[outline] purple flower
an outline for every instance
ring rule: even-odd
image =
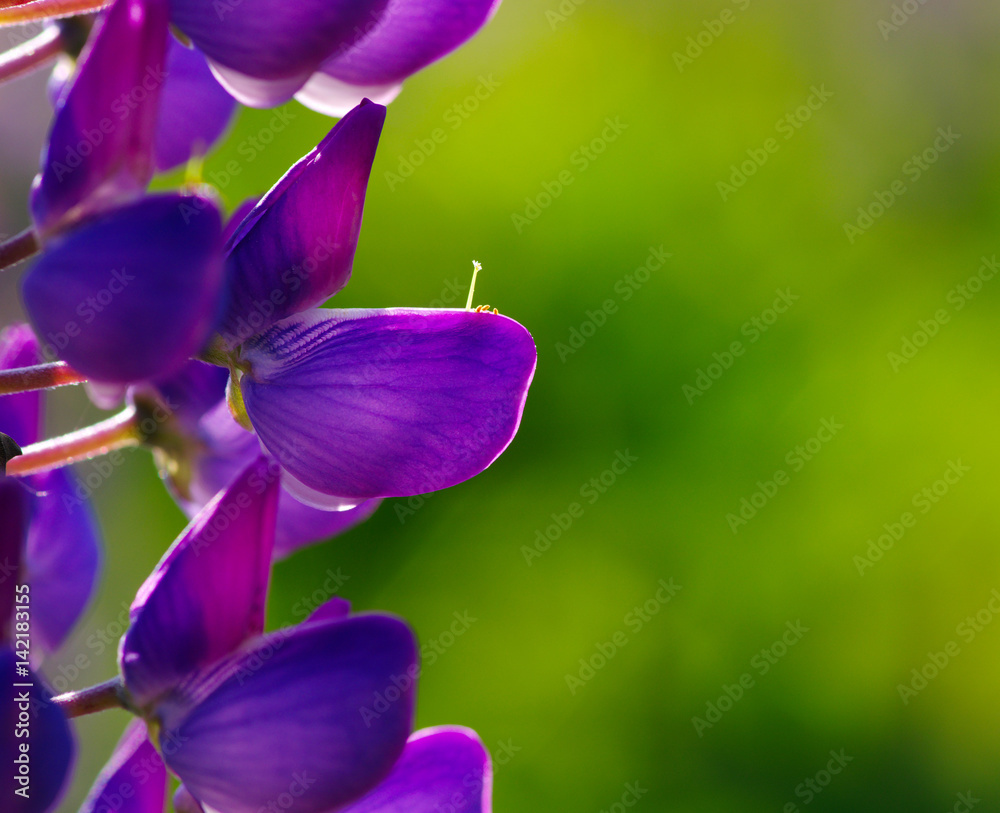
[[[81,807],[79,813],[106,813],[111,810],[117,813],[162,813],[167,789],[167,774],[162,758],[148,738],[145,724],[140,720],[134,720],[128,725],[111,758],[95,781],[90,792]]]
[[[348,282],[361,221],[365,189],[385,111],[380,105],[365,102],[342,119],[317,149],[293,167],[249,214],[231,238],[228,262],[229,305],[209,357],[233,370],[230,398],[235,410],[285,470],[284,485],[298,500],[321,508],[389,496],[407,496],[452,486],[486,469],[507,446],[516,432],[536,363],[536,352],[530,334],[514,320],[494,314],[457,310],[312,310]]]
[[[44,344],[46,358],[60,357],[85,376],[103,384],[124,384],[170,374],[201,349],[217,323],[222,299],[221,217],[214,201],[201,195],[165,194],[147,197],[94,216],[67,231],[50,238],[42,254],[22,279],[22,297],[30,318]]]
[[[500,0],[302,0],[294,4],[265,0],[237,0],[211,4],[198,0],[170,0],[171,19],[207,57],[220,81],[240,101],[255,108],[277,105],[297,95],[301,102],[329,115],[342,115],[368,96],[385,103],[394,98],[405,78],[449,53],[474,35],[496,11]]]
[[[307,777],[292,809],[301,813],[330,811],[360,797],[387,775],[402,751],[412,724],[417,651],[411,631],[401,621],[385,615],[346,616],[346,602],[334,600],[296,627],[262,635],[278,488],[278,471],[261,456],[202,511],[170,549],[139,591],[131,610],[131,624],[119,647],[119,662],[130,704],[151,723],[167,765],[197,800],[207,806],[230,813],[254,813],[271,800],[287,794],[296,777]],[[373,695],[391,685],[394,677],[409,678],[393,706],[372,721],[360,712]]]
[[[3,525],[5,533],[9,534],[0,563],[0,584],[19,580],[31,588],[32,659],[37,662],[60,646],[87,605],[94,588],[100,564],[100,536],[96,520],[85,489],[69,468],[33,476],[22,482],[13,478],[0,478]],[[0,428],[24,446],[39,441],[42,402],[41,392],[30,392],[0,397]],[[27,326],[13,326],[0,333],[0,369],[11,369],[33,365],[39,362],[37,341]]]
[[[227,370],[198,361],[190,361],[178,374],[134,391],[130,397],[143,410],[159,405],[170,411],[172,417],[158,426],[156,433],[146,441],[156,449],[161,474],[174,498],[189,517],[193,517],[220,491],[228,486],[261,452],[259,440],[233,420],[226,398]],[[279,498],[274,550],[275,559],[284,558],[302,547],[342,533],[371,516],[381,501],[369,500],[346,510],[323,510],[303,504],[282,487]]]
[[[79,70],[57,100],[52,129],[31,194],[30,208],[36,229],[43,239],[82,219],[132,201],[144,192],[154,171],[152,148],[165,69],[168,17],[166,0],[117,0],[98,23],[80,59]]]

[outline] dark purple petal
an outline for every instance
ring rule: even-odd
[[[304,82],[331,54],[351,44],[363,33],[364,27],[380,16],[387,0],[298,0],[294,3],[271,0],[226,0],[210,3],[203,0],[170,0],[171,19],[213,62],[251,78],[270,80],[293,80]]]
[[[516,321],[496,314],[466,311],[389,309],[385,310],[316,310],[289,319],[244,345],[242,359],[251,367],[240,382],[246,409],[263,445],[293,476],[315,490],[347,498],[406,496],[445,488],[475,475],[490,465],[514,438],[537,360],[531,335]]]
[[[50,695],[39,677],[29,669],[24,676],[18,672],[20,661],[10,648],[0,646],[0,766],[0,796],[4,813],[44,813],[54,808],[67,783],[74,757],[75,747],[68,721],[59,707],[50,701]],[[24,723],[21,713],[27,714],[26,728],[31,732],[28,738],[16,736],[17,726]],[[20,768],[17,759],[27,762],[27,775],[25,784],[17,778]],[[28,784],[27,798],[17,792]],[[22,757],[25,743],[28,747],[26,757]]]
[[[342,534],[371,517],[380,504],[380,500],[366,500],[356,507],[338,511],[328,511],[305,505],[297,500],[286,490],[282,488],[278,512],[278,525],[275,542],[275,559],[282,559],[309,545]]]
[[[229,308],[219,330],[229,347],[234,347],[275,322],[321,303],[345,286],[350,276],[361,223],[366,189],[385,115],[385,107],[365,102],[342,119],[314,150],[294,165],[241,224],[234,235],[228,261]]]
[[[10,436],[22,447],[38,442],[39,437],[41,414],[41,393],[37,391],[0,396],[0,431]],[[4,329],[0,334],[0,371],[35,365],[40,361],[37,342],[31,329],[26,325],[15,325]]]
[[[349,601],[340,597],[335,596],[325,602],[313,611],[307,618],[304,623],[311,623],[324,622],[344,619],[350,615],[351,605]]]
[[[33,649],[38,654],[54,652],[61,645],[89,602],[97,577],[100,561],[100,530],[86,492],[70,469],[59,469],[32,478],[32,486],[37,490],[24,558],[25,580],[31,587]]]
[[[255,813],[280,796],[282,808],[290,813],[326,813],[362,795],[390,772],[411,730],[418,667],[416,643],[408,627],[398,619],[377,614],[321,623],[310,623],[263,637],[252,649],[229,660],[184,689],[184,696],[159,707],[162,726],[161,742],[176,743],[176,748],[164,749],[167,764],[201,803],[227,813]]]
[[[261,456],[223,493],[205,507],[172,546],[139,591],[130,611],[131,625],[120,643],[119,660],[126,687],[138,705],[145,706],[196,671],[217,661],[263,630],[266,596],[273,543],[273,533],[278,487],[278,471]]]
[[[194,431],[202,417],[224,400],[229,373],[227,369],[196,360],[190,360],[176,373],[153,383],[158,399],[171,416],[179,420],[186,430]],[[228,485],[238,472],[251,462],[256,455],[249,455],[242,461],[229,480],[216,489],[199,505],[199,509],[224,485]]]
[[[167,773],[162,759],[148,738],[145,724],[139,720],[134,720],[128,725],[111,758],[98,777],[78,813],[162,813],[166,796],[167,784]]]
[[[165,171],[184,164],[193,156],[203,156],[226,131],[235,111],[236,102],[214,77],[203,55],[196,50],[184,47],[172,36],[169,40],[167,55],[167,78],[161,94],[159,119],[155,137],[155,164],[158,171]]]
[[[231,244],[232,238],[247,217],[254,209],[261,200],[261,196],[252,196],[241,203],[235,208],[226,222],[223,235],[224,240],[227,246]]]
[[[166,0],[115,0],[85,49],[77,75],[57,104],[51,134],[31,196],[31,211],[36,227],[44,234],[51,234],[77,218],[118,205],[143,193],[153,174],[152,150],[160,90],[163,83],[168,20]]]
[[[339,115],[336,111],[351,98],[343,96],[343,90],[352,85],[367,92],[371,90],[380,95],[396,89],[404,79],[451,52],[472,37],[493,16],[500,4],[500,0],[390,0],[385,12],[376,24],[366,29],[366,35],[351,46],[324,62],[319,75],[311,80],[296,97],[304,104],[325,113]],[[342,84],[338,86],[325,81],[324,75]]]
[[[223,273],[220,253],[221,217],[213,201],[197,196],[169,194],[147,198],[94,219],[76,230],[55,237],[22,281],[23,301],[42,342],[81,373],[104,383],[127,383],[168,375],[181,367],[188,358],[201,349],[216,323],[221,305]]]
[[[401,757],[388,777],[362,799],[344,809],[341,813],[439,813],[452,810],[464,813],[491,813],[492,771],[489,753],[473,730],[464,727],[442,726],[417,731],[409,739]]]

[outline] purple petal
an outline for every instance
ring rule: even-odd
[[[335,596],[325,602],[313,611],[306,619],[304,623],[312,623],[332,621],[345,619],[350,615],[351,605],[349,601],[340,597]]]
[[[251,213],[261,200],[261,196],[252,196],[241,203],[235,208],[226,222],[223,235],[225,242],[227,246],[231,244],[233,236],[237,231],[249,214]]]
[[[352,86],[382,94],[395,90],[404,79],[451,52],[472,37],[493,16],[500,4],[500,0],[391,0],[379,22],[366,29],[366,35],[350,47],[324,62],[318,77],[314,77],[297,97],[304,104],[325,113],[335,111],[351,98],[342,95],[346,87]],[[332,85],[323,81],[321,76],[327,76],[342,84]]]
[[[278,485],[278,472],[261,456],[228,489],[205,507],[165,555],[138,593],[130,612],[131,624],[120,644],[119,661],[127,690],[139,706],[145,706],[194,672],[231,653],[250,637],[262,631],[271,558]]]
[[[371,517],[380,504],[380,500],[366,500],[356,507],[339,511],[328,511],[305,505],[297,500],[286,490],[282,489],[278,512],[278,525],[275,542],[275,560],[283,559],[304,547],[342,534]]]
[[[34,477],[31,484],[38,490],[24,557],[25,579],[31,586],[33,647],[39,652],[52,653],[61,645],[89,602],[96,581],[100,560],[100,531],[86,491],[79,492],[81,485],[70,469],[60,469]]]
[[[3,800],[3,810],[12,813],[44,813],[54,808],[63,791],[71,772],[75,748],[68,721],[59,707],[50,701],[50,696],[39,677],[29,670],[26,676],[17,672],[20,662],[10,648],[0,646],[0,763],[5,767],[0,773],[0,796]],[[26,759],[28,766],[28,799],[15,792],[24,786],[16,777],[18,766],[15,759]],[[30,740],[15,734],[22,711],[28,713],[27,728]],[[24,742],[28,745],[27,757],[21,757]]]
[[[155,168],[162,172],[184,164],[193,156],[203,156],[226,131],[235,111],[236,102],[214,77],[203,55],[194,49],[186,48],[171,36],[169,40],[167,55],[167,78],[161,94],[159,122],[155,138]]]
[[[39,438],[41,415],[41,393],[37,391],[0,396],[0,431],[10,436],[22,447],[35,443]],[[4,329],[0,334],[0,371],[35,365],[40,361],[37,341],[30,327],[26,325],[15,325]]]
[[[389,776],[372,791],[357,802],[344,809],[341,813],[439,813],[448,809],[467,813],[491,813],[492,769],[489,754],[474,731],[464,727],[442,726],[417,731],[409,739],[402,755]]]
[[[465,311],[391,309],[387,310],[316,310],[285,321],[243,346],[242,358],[251,368],[240,381],[247,412],[265,448],[295,477],[316,490],[348,499],[415,495],[451,486],[481,472],[507,447],[516,432],[537,358],[530,334],[514,320],[494,314]]]
[[[97,778],[78,813],[162,813],[166,796],[167,784],[167,773],[162,759],[148,738],[145,724],[139,720],[134,720],[128,725],[111,758]]]
[[[180,421],[185,430],[194,431],[202,417],[224,400],[229,373],[227,369],[196,360],[190,360],[177,373],[154,382],[155,395],[172,417]],[[246,457],[232,473],[232,477],[213,491],[198,507],[199,509],[225,485],[235,478],[236,474],[252,461],[256,455],[252,454]]]
[[[418,666],[416,644],[408,627],[398,619],[373,615],[323,623],[310,623],[264,637],[252,650],[235,657],[184,690],[190,698],[161,707],[162,738],[179,744],[165,759],[193,795],[205,805],[231,813],[255,813],[275,799],[290,813],[326,813],[364,794],[390,772],[411,729]]]
[[[217,320],[222,296],[222,266],[220,258],[221,217],[213,201],[200,197],[170,194],[150,197],[92,220],[82,227],[54,238],[21,283],[24,302],[41,340],[78,371],[103,383],[127,383],[171,374],[204,345]]]
[[[385,115],[385,107],[365,102],[342,119],[314,150],[294,165],[239,226],[233,237],[228,263],[229,308],[220,330],[228,346],[234,347],[275,322],[321,303],[345,286],[349,279],[361,224],[366,188]]]
[[[58,103],[48,145],[31,196],[31,210],[36,227],[44,234],[51,234],[81,216],[108,209],[142,194],[153,175],[152,147],[155,130],[160,89],[163,83],[168,20],[166,0],[116,0],[86,47],[77,76]]]
[[[379,17],[387,0],[298,0],[294,3],[271,0],[235,0],[211,3],[200,0],[170,0],[171,19],[213,62],[252,78],[271,80],[305,81],[330,55],[354,42],[369,22]]]

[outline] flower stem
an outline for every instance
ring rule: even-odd
[[[4,242],[0,243],[0,271],[38,253],[39,247],[36,234],[30,228],[23,231]],[[2,62],[0,62],[0,75],[2,75]]]
[[[21,24],[37,20],[79,15],[98,11],[111,4],[109,0],[0,0],[0,26],[4,25]]]
[[[128,708],[125,701],[124,688],[120,677],[116,677],[103,683],[77,691],[68,692],[53,698],[52,702],[59,706],[67,717],[72,718],[81,716],[114,708]]]
[[[11,460],[7,466],[7,475],[12,476],[22,476],[46,471],[107,454],[114,450],[141,445],[142,437],[138,424],[136,409],[130,406],[117,415],[87,428],[25,447],[22,455]]]
[[[35,37],[0,55],[0,81],[4,81],[21,75],[44,65],[58,56],[63,51],[63,39],[61,30],[58,26],[54,25],[48,27]]]
[[[76,384],[86,381],[86,377],[71,368],[64,362],[52,362],[29,367],[0,370],[0,396]]]

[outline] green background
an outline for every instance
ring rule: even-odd
[[[333,568],[348,577],[340,592],[360,610],[388,610],[408,618],[424,643],[441,640],[458,612],[477,619],[423,671],[417,724],[461,723],[474,727],[501,758],[495,789],[496,810],[609,811],[638,782],[637,811],[948,810],[969,790],[986,811],[1000,805],[1000,618],[971,632],[962,622],[987,606],[1000,582],[997,514],[1000,278],[958,291],[1000,247],[997,7],[911,0],[891,30],[891,3],[508,2],[470,45],[411,80],[390,107],[371,182],[353,281],[335,300],[339,307],[429,306],[451,285],[466,290],[473,258],[484,264],[475,296],[530,328],[540,357],[520,432],[507,452],[480,477],[429,498],[410,515],[407,500],[389,500],[366,525],[275,567],[268,624],[290,624]],[[108,541],[101,595],[68,646],[47,665],[51,676],[82,652],[89,662],[74,687],[113,675],[113,651],[98,656],[91,637],[109,628],[184,521],[161,487],[147,455],[138,451],[94,495]],[[326,132],[331,122],[293,103],[291,124],[275,133],[271,111],[243,111],[228,142],[206,162],[207,177],[235,159],[243,170],[221,190],[229,207],[263,190]],[[123,712],[78,721],[82,754],[64,810],[74,810],[126,721]],[[53,394],[53,429],[71,428],[97,417],[78,394]],[[951,641],[959,654],[905,704],[898,689]],[[542,555],[526,560],[525,549],[575,501],[582,511]],[[592,505],[580,490],[610,467],[619,451],[637,459]],[[780,469],[788,478],[744,525],[727,519]],[[915,521],[861,573],[859,556],[907,511]],[[874,201],[898,179],[905,189],[861,234],[844,232]],[[446,137],[402,183],[387,178],[438,127]],[[708,728],[694,725],[746,673],[753,682]],[[831,750],[851,759],[808,804],[805,779],[824,781]],[[529,204],[561,175],[573,181],[525,226]],[[738,189],[719,191],[738,165],[763,151],[767,159]],[[969,470],[930,503],[918,497],[958,461]],[[607,116],[626,128],[589,161],[578,150],[602,136]],[[808,459],[794,451],[816,436],[824,418],[843,426]],[[16,227],[26,182],[6,180],[6,221]],[[447,115],[476,91],[481,76],[497,84],[464,119]],[[582,663],[617,635],[624,643],[600,669],[580,672]],[[639,286],[627,282],[659,247],[671,256]],[[790,625],[808,629],[786,652],[773,647]],[[614,312],[594,330],[584,324],[610,298]],[[742,352],[724,369],[709,366],[738,340]],[[767,314],[780,289],[795,300],[784,314]],[[681,586],[669,603],[656,603],[660,579]],[[640,625],[629,612],[648,600],[658,612]],[[912,358],[894,362],[906,338],[924,344]],[[575,330],[590,334],[574,352],[559,351]],[[917,173],[909,160],[927,150],[934,163]],[[959,137],[936,151],[939,127]],[[754,317],[773,323],[752,342]],[[925,343],[917,332],[932,319],[938,329]]]

